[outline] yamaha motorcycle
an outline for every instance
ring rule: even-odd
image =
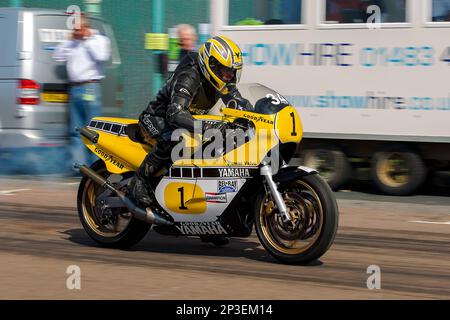
[[[240,91],[253,105],[253,111],[244,111],[229,103],[217,110],[216,114],[199,115],[193,117],[200,120],[226,123],[230,133],[240,131],[245,133],[245,138],[232,140],[231,148],[220,148],[211,156],[195,157],[191,155],[204,151],[214,143],[213,138],[206,142],[198,139],[195,135],[184,134],[180,140],[183,148],[194,151],[189,155],[167,164],[150,182],[154,206],[147,208],[139,207],[130,197],[127,185],[148,153],[154,146],[154,141],[141,139],[136,119],[110,118],[100,117],[92,119],[88,125],[80,130],[84,144],[101,159],[89,167],[82,164],[75,165],[84,176],[79,186],[77,202],[79,217],[84,228],[91,238],[104,246],[123,248],[129,247],[140,241],[150,229],[162,235],[179,236],[205,236],[250,237],[254,228],[262,245],[274,257],[283,263],[296,264],[306,264],[321,257],[333,243],[338,228],[338,208],[333,192],[323,178],[313,169],[288,165],[302,139],[302,124],[297,110],[280,94],[258,83],[240,86]]]

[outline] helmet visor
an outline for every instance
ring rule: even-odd
[[[218,75],[221,80],[227,83],[231,82],[236,79],[235,78],[236,70],[231,68],[226,67],[222,65],[219,65],[217,69],[218,71]]]
[[[211,57],[210,64],[210,66],[215,75],[224,82],[227,83],[236,82],[236,71],[238,70],[231,68],[227,67],[221,64],[213,57]]]

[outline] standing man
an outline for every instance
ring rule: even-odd
[[[74,29],[70,40],[63,42],[56,48],[53,56],[56,61],[65,61],[70,85],[69,94],[69,126],[70,144],[73,162],[77,162],[90,164],[95,161],[95,157],[83,144],[80,135],[75,131],[76,127],[81,128],[89,122],[91,118],[101,114],[101,86],[100,81],[104,78],[103,67],[104,63],[109,60],[111,55],[110,40],[106,37],[91,29],[89,21],[85,15],[81,13],[79,27]]]
[[[177,26],[179,39],[180,48],[180,52],[179,61],[181,62],[186,55],[190,52],[194,51],[196,47],[197,40],[197,36],[195,28],[191,25],[187,24],[181,24]]]

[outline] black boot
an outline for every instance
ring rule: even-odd
[[[150,194],[151,189],[148,184],[151,178],[152,179],[154,175],[162,166],[162,165],[155,156],[154,152],[150,152],[146,157],[139,168],[136,174],[132,179],[129,184],[129,189],[133,198],[134,198],[138,205],[146,208],[151,206],[153,198]]]
[[[145,208],[150,207],[152,203],[152,199],[149,192],[145,179],[136,174],[131,180],[128,187],[130,191],[131,195],[134,199],[139,207],[143,207]]]

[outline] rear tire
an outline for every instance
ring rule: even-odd
[[[78,214],[82,225],[87,234],[95,241],[105,247],[124,248],[128,248],[136,244],[146,235],[150,228],[151,224],[146,223],[129,216],[128,223],[123,230],[116,232],[109,232],[107,228],[99,223],[98,215],[93,205],[96,195],[106,190],[88,178],[83,176],[78,190],[77,201]],[[107,171],[103,160],[98,160],[90,168],[104,177],[109,177],[111,174]],[[127,211],[125,208],[123,211]]]
[[[299,178],[288,185],[279,187],[281,192],[291,190],[293,196],[296,194],[298,186],[310,190],[299,193],[299,197],[296,203],[298,208],[307,209],[309,218],[304,221],[316,218],[316,223],[307,222],[308,228],[297,229],[293,230],[291,234],[280,229],[282,234],[276,234],[276,227],[269,227],[268,221],[277,219],[276,214],[274,218],[270,217],[275,213],[267,213],[267,202],[268,196],[264,193],[260,193],[256,199],[255,208],[255,225],[257,235],[261,243],[268,252],[279,261],[289,264],[307,264],[321,257],[330,247],[334,241],[338,226],[338,207],[332,191],[328,184],[317,173]],[[297,248],[282,243],[283,238],[288,239],[288,244],[304,241],[308,241],[303,247]],[[287,201],[288,207],[292,213],[295,204],[291,206]],[[296,234],[300,237],[295,239]],[[312,234],[312,230],[317,230]],[[301,216],[304,218],[306,213]],[[300,205],[303,200],[304,204]],[[313,209],[313,213],[309,210]],[[306,235],[310,235],[309,239]],[[301,219],[298,219],[302,224]]]

